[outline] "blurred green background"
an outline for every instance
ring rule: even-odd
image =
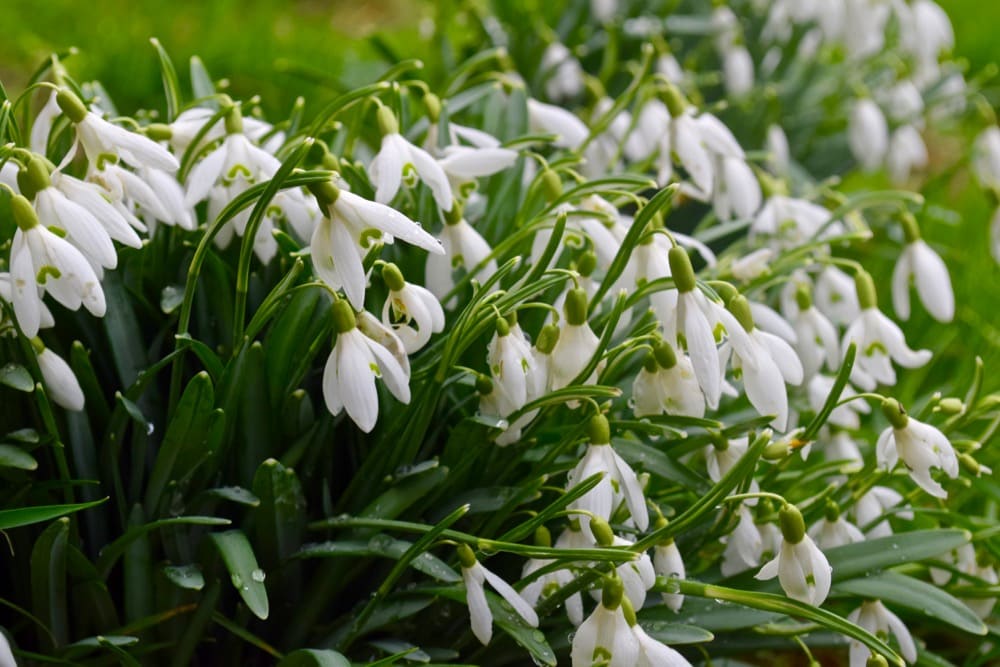
[[[214,78],[227,77],[230,92],[240,99],[259,93],[265,114],[281,118],[297,94],[307,98],[307,111],[339,89],[371,81],[389,66],[388,47],[405,58],[421,50],[416,41],[421,22],[449,5],[448,1],[381,0],[344,2],[260,0],[137,2],[126,0],[92,0],[86,3],[70,0],[7,0],[4,4],[5,23],[9,28],[0,43],[0,79],[14,95],[48,54],[76,47],[79,51],[65,62],[77,80],[100,79],[123,113],[164,104],[158,62],[147,39],[156,35],[172,56],[184,86],[188,82],[187,65],[190,55],[199,54]],[[975,353],[987,361],[987,388],[1000,390],[1000,270],[989,254],[986,235],[992,206],[963,168],[930,181],[925,191],[940,214],[925,221],[925,236],[939,249],[951,268],[959,306],[955,324],[937,325],[918,307],[907,335],[913,347],[928,347],[939,354],[928,368],[904,374],[903,396],[913,396],[926,389],[928,379],[942,384],[953,378],[961,385],[968,380]],[[968,60],[973,74],[1000,57],[994,29],[1000,21],[1000,3],[981,0],[938,0],[951,16],[957,33],[957,53]],[[932,141],[932,153],[941,169],[960,159],[962,147],[969,144],[977,128],[971,125],[957,130],[961,143],[954,136]],[[994,79],[985,93],[994,106],[1000,102],[1000,89]],[[880,286],[884,308],[889,306],[887,285]]]

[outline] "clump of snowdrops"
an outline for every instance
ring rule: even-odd
[[[918,313],[948,324],[957,312],[948,267],[921,231],[934,212],[914,190],[933,168],[924,138],[984,117],[977,91],[948,57],[954,39],[946,15],[931,1],[652,2],[556,2],[525,15],[515,2],[441,12],[414,48],[425,62],[400,59],[380,79],[314,108],[301,99],[281,121],[261,119],[257,99],[234,99],[193,59],[187,92],[161,46],[165,108],[124,116],[98,82],[78,83],[69,64],[52,56],[25,93],[0,107],[1,355],[0,525],[6,538],[0,605],[0,663],[269,664],[686,665],[724,658],[763,660],[776,652],[865,664],[986,664],[998,658],[987,638],[997,589],[997,486],[988,478],[999,400],[981,390],[984,372],[902,385],[902,377],[933,367],[935,350],[912,349],[900,324]],[[991,125],[964,155],[986,190],[1000,190],[1000,131]],[[850,171],[896,187],[837,189]]]

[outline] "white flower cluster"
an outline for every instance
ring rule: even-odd
[[[278,191],[254,231],[253,250],[263,265],[281,254],[274,230],[287,232],[307,248],[315,277],[334,295],[330,316],[336,338],[322,374],[322,394],[330,414],[346,414],[364,433],[374,430],[382,413],[376,379],[402,404],[411,401],[411,356],[424,350],[468,303],[471,282],[481,303],[513,289],[480,223],[493,202],[479,188],[485,178],[517,170],[542,212],[525,223],[524,264],[535,276],[563,276],[547,320],[535,331],[522,330],[517,305],[483,311],[493,333],[475,353],[486,363],[474,376],[480,412],[504,425],[496,445],[530,447],[544,398],[562,389],[588,427],[567,477],[567,490],[598,475],[597,483],[568,507],[572,517],[554,548],[618,548],[628,554],[642,537],[669,525],[647,495],[646,480],[617,451],[609,420],[573,389],[602,383],[607,369],[632,363],[627,389],[634,419],[708,419],[748,405],[780,446],[799,448],[800,414],[821,412],[850,348],[856,355],[847,386],[815,443],[828,459],[863,464],[865,448],[887,474],[902,462],[915,484],[934,497],[948,497],[932,470],[956,479],[960,458],[941,431],[906,414],[893,398],[879,402],[890,425],[873,444],[854,441],[872,391],[894,387],[897,369],[927,365],[931,351],[910,349],[900,328],[879,309],[873,278],[859,264],[838,254],[841,242],[868,239],[870,225],[856,208],[829,208],[828,192],[788,177],[794,148],[779,125],[770,126],[766,169],[718,116],[698,103],[692,75],[664,50],[654,75],[622,105],[602,94],[578,114],[567,108],[588,91],[583,67],[570,48],[552,41],[540,59],[545,100],[527,99],[528,127],[549,136],[518,152],[482,129],[441,122],[441,100],[425,92],[426,133],[417,121],[403,129],[396,110],[378,100],[370,159],[349,163],[368,190],[349,185],[337,156],[323,162],[336,173],[321,183]],[[118,264],[117,244],[137,249],[157,223],[196,233],[196,206],[214,221],[234,199],[278,174],[285,136],[224,99],[221,114],[195,106],[170,123],[132,131],[108,121],[63,87],[37,115],[29,147],[11,151],[2,173],[16,226],[0,291],[13,316],[4,326],[32,340],[39,368],[53,400],[71,411],[84,408],[84,396],[68,365],[38,339],[39,329],[55,324],[45,299],[101,317],[107,308],[100,278]],[[856,66],[883,50],[890,21],[897,25],[913,65],[909,73],[846,102],[844,139],[862,169],[886,168],[894,181],[905,183],[929,162],[921,131],[934,110],[925,103],[927,91],[959,76],[941,69],[938,57],[952,46],[951,25],[933,1],[791,0],[768,3],[763,38],[771,49],[755,64],[738,17],[723,4],[712,11],[710,25],[726,91],[735,102],[754,94],[756,84],[778,68],[794,28],[807,27],[794,57],[809,58],[838,44]],[[831,569],[823,550],[891,533],[884,511],[903,500],[888,486],[869,487],[851,504],[852,524],[833,501],[808,531],[799,507],[783,501],[777,512],[756,480],[726,513],[722,576],[759,568],[758,579],[777,578],[790,599],[821,606],[831,589]],[[589,617],[579,592],[564,599],[567,615],[578,628],[572,646],[573,665],[685,665],[682,656],[648,636],[636,618],[659,577],[684,579],[684,559],[674,539],[665,538],[609,573]],[[475,637],[486,644],[493,630],[484,585],[489,583],[530,626],[539,625],[535,607],[575,578],[587,564],[530,560],[520,593],[480,564],[466,546],[459,553]],[[891,219],[904,238],[890,288],[896,315],[909,319],[911,281],[926,312],[943,323],[954,318],[955,303],[946,266],[921,235],[914,213],[900,209]],[[699,211],[731,230],[746,230],[734,244],[707,244],[669,214],[646,219],[633,194],[584,184],[624,173],[677,189],[677,209]],[[743,461],[751,439],[712,431],[710,444],[692,458],[715,483]],[[913,641],[897,617],[877,601],[863,604],[853,617],[863,628],[896,634],[905,658],[914,660]],[[984,185],[1000,193],[1000,130],[993,127],[977,141],[976,171]],[[372,257],[398,239],[427,253],[424,283],[395,264]],[[47,156],[48,132],[61,115],[72,125],[76,140],[57,166]],[[221,247],[250,231],[249,207],[229,219],[214,239]],[[388,296],[369,312],[374,266]],[[618,15],[615,2],[593,2],[595,16],[608,23]],[[87,165],[82,179],[69,174],[78,146]],[[684,596],[666,591],[661,600],[676,612]],[[863,664],[866,648],[851,647],[851,664]],[[996,572],[984,565],[976,575],[996,581]],[[614,299],[627,294],[628,307],[615,311]],[[946,103],[963,99],[953,82]],[[415,222],[416,199],[429,218]]]

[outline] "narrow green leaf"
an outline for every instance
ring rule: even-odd
[[[149,39],[158,55],[167,108],[167,123],[171,122],[176,118],[181,106],[181,98],[180,87],[176,71],[170,58],[158,39],[154,38]]]
[[[35,616],[43,621],[50,631],[57,647],[67,644],[69,636],[67,585],[67,551],[70,520],[64,517],[55,521],[44,530],[35,542],[30,557],[31,587],[32,595],[32,611]],[[40,632],[39,637],[42,642],[50,640],[49,634]]]
[[[189,69],[192,86],[195,99],[203,100],[198,104],[214,109],[218,109],[218,102],[213,98],[216,92],[212,79],[202,61],[197,55],[190,57]]]
[[[868,573],[908,563],[935,557],[968,543],[972,537],[967,531],[955,529],[939,529],[935,530],[921,530],[878,538],[828,549],[824,552],[833,568],[833,582],[839,582],[849,580]]]
[[[36,523],[48,521],[61,516],[94,507],[105,502],[107,497],[96,501],[84,503],[28,507],[4,510],[0,510],[0,530],[6,530]]]
[[[248,539],[242,531],[235,530],[222,533],[212,533],[211,538],[219,550],[231,576],[231,582],[253,614],[263,621],[268,617],[269,611],[267,592],[264,583],[265,573],[260,569]]]
[[[879,599],[890,607],[898,606],[906,608],[923,615],[935,622],[947,623],[959,629],[972,634],[983,635],[987,634],[987,627],[967,606],[940,588],[933,585],[896,572],[890,571],[838,583],[833,589],[833,593],[856,595],[865,599]]]
[[[169,581],[183,589],[192,590],[202,590],[205,585],[205,580],[199,565],[193,565],[171,566],[164,567],[162,571]]]
[[[12,445],[0,444],[0,467],[5,467],[26,470],[34,470],[38,468],[38,463],[32,455],[17,447]]]
[[[527,624],[510,606],[497,595],[487,590],[487,599],[495,625],[530,653],[532,659],[536,665],[555,666],[557,662],[556,657],[543,632]]]
[[[162,519],[139,525],[132,526],[116,540],[102,549],[97,561],[97,568],[103,578],[107,578],[116,561],[125,553],[131,543],[153,531],[165,527],[183,525],[214,526],[223,526],[231,524],[230,520],[224,518],[207,516],[182,516]]]
[[[278,663],[277,667],[351,667],[351,662],[341,654],[335,651],[330,650],[308,649],[300,649],[288,654]]]
[[[28,370],[23,366],[10,361],[0,369],[0,383],[19,391],[29,393],[34,390],[34,383]]]

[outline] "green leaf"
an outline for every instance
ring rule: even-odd
[[[198,565],[192,564],[193,565],[167,566],[163,568],[164,575],[173,583],[182,589],[193,590],[203,590],[205,583],[203,573]]]
[[[253,614],[262,620],[267,619],[269,612],[267,592],[264,583],[265,573],[259,567],[251,546],[245,534],[238,530],[221,533],[212,533],[211,538],[219,550],[231,576],[231,582]]]
[[[209,108],[214,109],[218,109],[218,102],[214,99],[204,99],[207,98],[213,98],[216,92],[215,87],[210,76],[201,59],[196,55],[190,58],[189,68],[192,87],[195,98],[203,100],[200,104]]]
[[[172,517],[130,527],[127,531],[113,542],[102,549],[97,561],[97,568],[103,578],[107,577],[118,558],[124,554],[132,542],[159,528],[179,525],[222,526],[232,523],[228,519],[217,517],[195,515],[191,516]]]
[[[649,621],[641,620],[640,624],[647,634],[661,642],[670,645],[678,645],[711,642],[714,638],[713,633],[703,628],[691,625],[658,621]]]
[[[212,497],[251,507],[259,507],[261,500],[250,491],[242,487],[236,486],[227,486],[225,487],[219,487],[207,490],[205,494]]]
[[[903,607],[925,616],[935,622],[947,623],[959,629],[972,634],[983,635],[987,634],[987,627],[965,604],[936,586],[899,573],[891,571],[839,583],[833,589],[834,594],[851,594],[867,599],[879,599],[890,607]]]
[[[306,517],[305,512],[306,503],[301,484],[294,470],[272,459],[267,459],[259,466],[253,478],[253,488],[261,503],[254,512],[254,541],[263,562],[269,566],[275,566],[295,552],[301,544]]]
[[[97,648],[107,644],[118,646],[129,646],[139,643],[139,638],[125,635],[100,635],[83,639],[68,645],[66,649],[83,648]]]
[[[920,530],[868,540],[829,549],[824,552],[833,568],[833,582],[838,582],[856,578],[867,573],[938,556],[969,542],[972,536],[967,531],[955,529],[937,529],[935,530]]]
[[[34,389],[34,383],[28,370],[23,366],[10,361],[0,369],[0,383],[22,392],[31,393]]]
[[[167,108],[167,123],[172,122],[176,117],[181,107],[181,97],[180,88],[176,71],[170,58],[166,51],[156,38],[151,38],[150,42],[156,50],[159,58],[161,73]]]
[[[538,665],[555,666],[557,662],[555,654],[545,637],[544,633],[537,629],[530,626],[504,601],[498,596],[487,590],[487,600],[493,616],[494,624],[530,653],[533,661]]]
[[[308,649],[300,649],[288,654],[278,663],[277,667],[351,667],[350,661],[343,655],[335,651],[330,650]]]
[[[0,530],[6,530],[36,523],[48,521],[61,516],[94,507],[105,502],[107,498],[91,502],[74,504],[39,506],[4,510],[0,510]]]
[[[26,470],[34,470],[38,468],[38,463],[32,455],[15,446],[11,445],[0,444],[0,467],[5,467]]]
[[[633,466],[637,466],[652,474],[676,483],[687,489],[701,493],[707,491],[711,484],[708,480],[696,474],[683,464],[674,460],[667,454],[653,447],[632,439],[620,438],[613,438],[614,450]]]
[[[807,427],[800,439],[806,442],[810,442],[815,438],[820,429],[824,425],[835,408],[848,381],[854,364],[857,348],[855,344],[851,343],[845,352],[843,361],[829,393],[822,407]]]
[[[62,646],[67,643],[69,635],[67,587],[67,551],[70,520],[64,517],[50,524],[41,534],[35,542],[30,557],[30,574],[32,597],[32,613],[48,627],[57,646]],[[40,640],[44,642],[49,639],[48,635],[40,634]]]

